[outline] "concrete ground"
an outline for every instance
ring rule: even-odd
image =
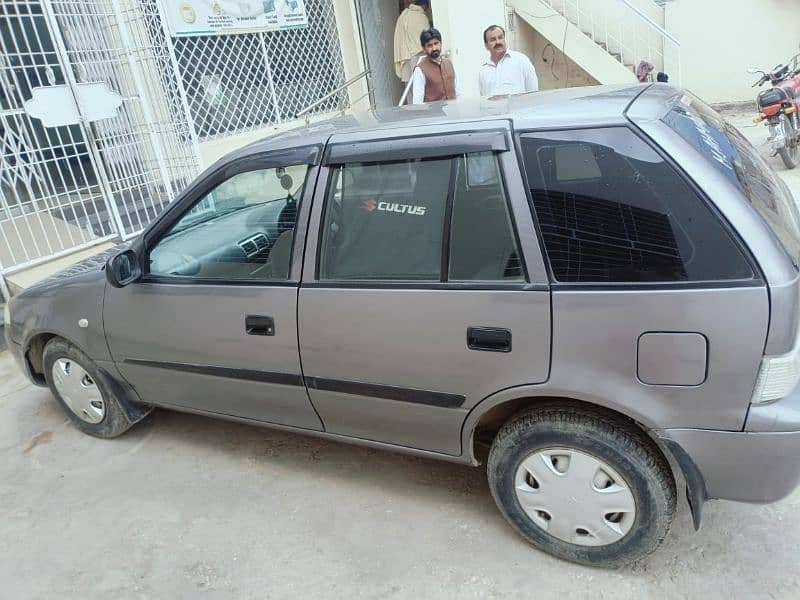
[[[645,563],[615,572],[573,566],[532,549],[507,525],[493,504],[483,470],[392,454],[258,428],[163,411],[116,441],[102,441],[83,435],[71,426],[47,390],[29,386],[7,352],[0,354],[0,595],[4,598],[470,598],[722,598],[726,599],[800,598],[800,492],[775,505],[757,506],[720,502],[707,503],[701,532],[695,533],[683,498],[672,530],[663,547]],[[765,129],[743,129],[758,141],[766,136]],[[800,175],[789,176],[800,199]],[[734,118],[742,127],[749,123],[747,115]]]

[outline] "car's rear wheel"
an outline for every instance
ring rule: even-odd
[[[43,355],[43,363],[45,379],[51,391],[72,421],[80,430],[90,435],[103,438],[111,438],[119,436],[129,429],[132,425],[113,393],[113,387],[107,377],[85,353],[63,339],[54,338],[46,344]]]
[[[582,564],[615,568],[640,559],[654,551],[666,536],[673,518],[676,502],[675,483],[668,463],[655,444],[648,436],[630,424],[600,412],[582,408],[545,405],[521,414],[505,425],[494,440],[488,460],[488,476],[492,494],[505,517],[533,545],[558,557]]]

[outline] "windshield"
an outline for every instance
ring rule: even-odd
[[[782,182],[774,171],[744,136],[716,112],[693,95],[687,93],[681,100],[664,118],[664,122],[708,159],[710,163],[744,194],[754,208],[772,229],[796,265],[800,262],[800,216],[788,187]]]

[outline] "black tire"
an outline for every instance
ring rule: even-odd
[[[106,376],[88,356],[79,349],[61,338],[53,338],[46,344],[43,355],[43,363],[45,379],[52,393],[76,427],[85,433],[100,438],[114,438],[123,434],[133,425],[128,418],[112,391],[113,387]],[[102,420],[97,423],[90,423],[75,414],[62,397],[53,381],[53,366],[59,359],[67,359],[76,363],[85,370],[99,390],[104,404],[104,414]]]
[[[784,148],[779,150],[778,152],[785,165],[787,169],[791,170],[795,169],[800,161],[798,159],[798,154],[800,154],[800,149],[796,146],[793,148]]]
[[[797,132],[795,128],[793,119],[789,117],[787,128],[788,130],[787,135],[792,141],[791,143],[778,151],[778,153],[783,161],[788,170],[792,170],[796,168],[800,162],[800,141],[796,140]]]
[[[645,433],[623,420],[584,407],[547,404],[524,412],[505,424],[493,442],[487,463],[488,479],[492,494],[503,515],[522,536],[534,546],[557,557],[579,564],[609,568],[618,568],[643,558],[653,552],[661,543],[669,531],[676,507],[676,488],[671,469],[656,445]],[[526,514],[518,500],[515,488],[516,472],[522,461],[535,452],[548,448],[573,449],[600,459],[622,476],[633,496],[636,512],[632,527],[620,540],[606,546],[587,546],[569,543],[551,535]]]

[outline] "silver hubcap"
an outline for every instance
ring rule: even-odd
[[[523,460],[517,471],[515,481],[516,494],[521,507],[536,525],[562,541],[583,546],[604,546],[619,541],[630,531],[636,516],[635,502],[628,485],[617,472],[600,459],[580,451],[562,448],[555,448],[536,452]]]
[[[82,420],[88,423],[95,424],[100,423],[105,415],[105,405],[100,391],[91,376],[77,363],[71,359],[61,358],[54,363],[52,370],[54,384],[59,394],[71,411]]]

